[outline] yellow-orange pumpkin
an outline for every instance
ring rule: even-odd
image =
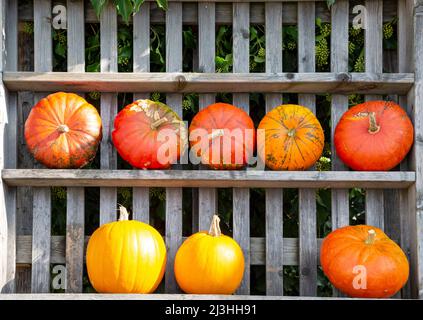
[[[186,239],[177,252],[175,259],[174,270],[177,283],[184,292],[192,294],[233,294],[239,286],[242,280],[244,269],[244,257],[241,249],[235,240],[228,236],[222,235],[219,225],[220,220],[216,214],[213,218],[209,232],[205,231],[197,232]]]
[[[258,150],[258,154],[267,167],[273,170],[304,170],[309,168],[319,159],[322,153],[324,145],[324,134],[321,126],[318,120],[312,112],[303,106],[289,104],[279,106],[267,113],[258,126],[258,142],[257,146]],[[260,140],[260,130],[264,130],[264,144]]]
[[[386,298],[392,296],[404,286],[408,278],[409,272],[409,265],[406,256],[399,246],[393,241],[381,230],[375,227],[364,225],[348,226],[336,230],[332,232],[323,240],[320,258],[322,267],[324,272],[334,286],[341,291],[352,297],[375,298]]]
[[[90,282],[97,292],[104,293],[150,293],[154,291],[162,280],[164,274],[166,262],[166,248],[163,239],[157,230],[149,225],[139,221],[132,220],[128,220],[128,214],[125,208],[121,206],[119,221],[104,224],[93,233],[88,244],[86,256],[87,269]]]

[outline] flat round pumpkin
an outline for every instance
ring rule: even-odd
[[[84,166],[94,159],[100,142],[102,137],[102,128],[101,119],[95,107],[90,104],[83,98],[75,94],[71,93],[57,92],[42,99],[33,107],[25,123],[25,138],[28,149],[35,159],[44,165],[49,168],[80,168]]]
[[[185,123],[179,117],[170,107],[162,103],[146,99],[144,100],[138,100],[128,105],[119,112],[114,121],[114,130],[112,133],[112,138],[114,145],[122,158],[133,166],[142,169],[166,169],[177,162],[187,146],[187,132]]]
[[[202,163],[213,169],[224,169],[229,170],[238,169],[244,167],[252,156],[255,148],[255,130],[253,121],[245,111],[233,105],[222,103],[216,103],[206,107],[196,114],[193,119],[189,128],[190,140],[191,147],[196,151],[196,155],[200,158]]]
[[[337,154],[342,161],[349,167],[355,170],[366,171],[386,171],[391,169],[398,165],[405,157],[411,148],[413,141],[413,126],[407,114],[398,104],[388,101],[370,101],[355,106],[349,109],[341,118],[336,128],[334,136],[334,142]]]
[[[332,284],[338,289],[351,297],[374,298],[384,298],[391,297],[403,287],[407,281],[409,273],[409,264],[406,256],[400,247],[393,241],[380,229],[372,226],[364,225],[358,225],[356,226],[348,226],[340,228],[330,233],[322,242],[320,258],[322,269]]]
[[[315,116],[309,109],[298,105],[288,104],[279,106],[269,111],[261,121],[258,127],[258,136],[260,130],[264,130],[264,144],[258,141],[258,154],[267,167],[273,170],[305,170],[312,166],[320,157],[322,153],[324,145],[324,135],[323,130],[318,120]]]

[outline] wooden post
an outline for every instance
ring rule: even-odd
[[[249,188],[233,188],[233,234],[234,238],[239,244],[243,250],[245,261],[245,265],[244,276],[241,284],[237,291],[237,294],[249,294],[250,290],[250,192]],[[234,73],[249,73],[249,32],[250,22],[249,17],[250,11],[250,7],[249,3],[233,3],[233,69]],[[233,95],[233,104],[249,113],[249,93],[238,93]]]
[[[410,277],[411,295],[416,298],[423,299],[423,201],[423,148],[422,143],[423,119],[422,117],[423,93],[423,1],[419,0],[415,0],[414,19],[414,56],[415,84],[414,89],[410,91],[409,100],[413,108],[412,116],[414,123],[415,137],[414,146],[411,152],[410,161],[410,169],[415,170],[416,174],[416,183],[409,188],[410,230],[406,230],[410,233]]]
[[[175,280],[174,273],[174,259],[177,251],[182,242],[182,188],[166,188],[166,212],[165,221],[166,219],[165,232],[166,246],[168,250],[168,254],[165,278],[165,288],[167,293],[178,293],[179,289]],[[166,14],[166,72],[182,72],[182,3],[178,2],[173,2],[169,4],[169,8]],[[168,94],[166,97],[167,104],[182,118],[182,94]]]
[[[266,295],[283,296],[283,251],[279,249],[283,247],[283,189],[266,189],[266,210],[265,224],[266,232]],[[266,53],[266,73],[277,73],[282,72],[282,3],[265,3],[265,10]],[[266,113],[274,108],[282,104],[282,94],[266,94]]]

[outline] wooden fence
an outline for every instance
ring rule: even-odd
[[[283,296],[283,265],[299,265],[300,296],[316,296],[320,240],[316,231],[316,188],[332,188],[332,227],[336,228],[349,224],[349,207],[348,188],[359,187],[366,189],[366,223],[379,227],[394,235],[410,259],[411,271],[409,282],[400,294],[405,298],[423,298],[423,143],[422,139],[423,71],[423,0],[398,0],[387,15],[398,16],[398,73],[383,73],[382,25],[384,8],[382,0],[363,0],[367,13],[367,26],[365,30],[365,73],[348,73],[348,31],[351,18],[350,1],[338,0],[324,19],[332,24],[331,45],[331,72],[315,73],[315,16],[324,4],[320,1],[220,1],[170,1],[167,13],[160,12],[148,0],[132,19],[134,42],[133,73],[117,74],[117,14],[114,6],[108,5],[100,16],[101,73],[85,73],[84,36],[84,22],[98,20],[82,0],[67,0],[68,31],[67,72],[52,72],[51,0],[35,0],[33,13],[24,8],[19,18],[17,1],[0,0],[2,33],[0,68],[2,79],[0,95],[0,166],[2,178],[0,188],[0,290],[4,293],[25,292],[50,293],[51,263],[67,264],[67,293],[81,293],[83,288],[84,250],[87,239],[84,235],[84,187],[100,186],[100,225],[116,219],[117,187],[133,187],[133,218],[148,222],[149,187],[166,187],[165,239],[168,251],[168,262],[165,277],[165,293],[179,293],[173,274],[173,261],[175,253],[182,241],[182,187],[198,188],[198,213],[195,229],[206,229],[212,215],[217,209],[217,187],[233,188],[233,235],[243,249],[246,260],[245,275],[237,294],[250,295],[250,265],[266,265],[266,295]],[[366,99],[380,99],[383,94],[398,95],[398,100],[413,120],[415,128],[415,143],[410,155],[395,172],[349,172],[332,150],[332,172],[309,171],[303,172],[176,170],[161,171],[117,170],[117,157],[110,136],[117,107],[117,92],[134,92],[134,99],[147,97],[152,90],[167,93],[166,102],[182,117],[182,93],[198,91],[200,109],[214,102],[216,92],[233,92],[233,103],[249,112],[249,92],[266,92],[266,111],[282,103],[282,93],[291,92],[299,93],[299,102],[316,112],[316,94],[332,93],[331,126],[333,130],[348,105],[348,94],[359,93],[366,94]],[[101,170],[44,170],[23,151],[23,124],[33,103],[48,93],[60,90],[79,92],[100,91],[104,135],[100,148]],[[215,74],[215,26],[223,23],[232,24],[233,40],[233,74]],[[266,74],[249,74],[249,27],[251,23],[265,23],[266,43]],[[34,72],[23,72],[18,69],[18,19],[34,21]],[[299,238],[295,239],[283,237],[283,188],[299,188]],[[150,73],[150,26],[152,22],[166,24],[166,73]],[[198,49],[199,73],[182,73],[182,24],[198,24]],[[67,186],[67,209],[66,236],[51,236],[51,186]],[[284,73],[282,61],[282,25],[287,22],[298,25],[298,73]],[[250,237],[250,188],[266,188],[264,223],[266,234],[265,238]]]

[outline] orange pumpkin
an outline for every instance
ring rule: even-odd
[[[215,103],[203,109],[195,115],[189,128],[190,140],[191,147],[195,150],[196,154],[201,160],[202,163],[214,169],[225,169],[230,170],[242,168],[247,164],[250,157],[252,157],[255,147],[255,130],[253,121],[245,111],[232,105],[224,103]]]
[[[219,219],[216,214],[213,218],[209,232],[205,231],[197,232],[186,239],[177,252],[175,257],[174,270],[175,276],[178,284],[184,292],[192,294],[231,294],[235,292],[242,280],[244,269],[244,257],[241,249],[235,240],[228,236],[222,235],[219,225]]]
[[[386,298],[392,296],[402,288],[407,281],[409,273],[409,266],[408,261],[404,253],[398,245],[393,241],[381,230],[375,227],[364,225],[348,226],[336,230],[332,232],[324,239],[322,244],[320,258],[323,271],[335,287],[346,294],[352,297],[375,298]]]
[[[133,220],[128,220],[128,213],[124,207],[120,206],[120,216],[119,221],[111,222],[101,226],[91,235],[87,248],[86,259],[88,275],[91,283],[98,293],[150,293],[154,291],[160,283],[164,274],[166,262],[166,248],[162,237],[157,230],[149,225],[139,221]]]
[[[79,168],[84,166],[94,159],[100,142],[102,137],[102,128],[101,119],[95,107],[90,104],[83,98],[75,94],[71,93],[57,92],[42,99],[33,107],[25,123],[25,138],[28,149],[35,159],[44,165],[49,168]]]
[[[173,110],[168,106],[162,103],[146,99],[144,100],[138,100],[128,105],[117,114],[114,123],[114,130],[112,133],[112,138],[114,145],[122,158],[133,166],[142,169],[166,169],[177,162],[186,148],[187,142],[187,132],[185,124]]]
[[[279,106],[267,113],[258,126],[258,135],[260,134],[259,130],[264,130],[264,143],[258,142],[258,154],[261,160],[265,162],[266,166],[273,170],[304,170],[314,165],[321,155],[324,147],[324,134],[321,125],[313,113],[308,109],[302,106],[289,104]]]
[[[376,171],[384,171],[392,169],[400,163],[405,157],[411,148],[413,141],[413,126],[407,114],[400,106],[393,102],[385,101],[370,101],[355,106],[349,109],[341,118],[336,128],[334,136],[334,142],[337,154],[346,165],[355,170]]]

